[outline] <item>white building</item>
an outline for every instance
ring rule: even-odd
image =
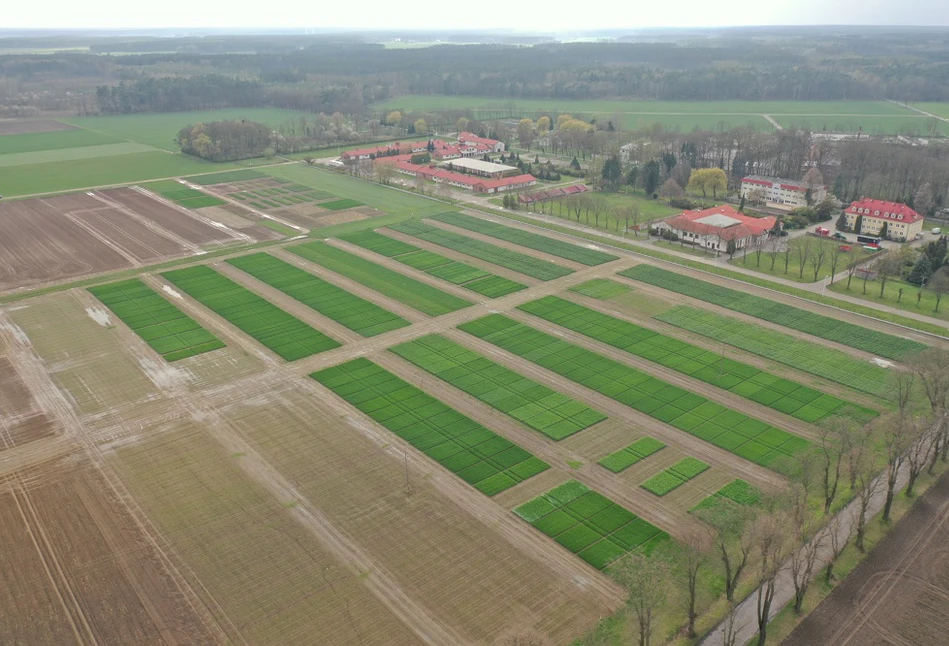
[[[795,208],[808,206],[807,197],[807,188],[803,182],[752,175],[741,180],[740,196],[750,201],[757,201],[756,197],[760,194],[765,202],[782,205],[787,205]],[[827,194],[825,185],[811,189],[811,204],[821,203]]]

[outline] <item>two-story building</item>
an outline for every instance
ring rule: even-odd
[[[754,200],[759,194],[764,201],[774,204],[785,205],[795,208],[808,206],[807,196],[808,189],[803,182],[778,178],[774,178],[752,175],[741,179],[740,196],[748,200]],[[812,205],[823,201],[827,194],[826,186],[818,186],[811,189],[810,195]]]

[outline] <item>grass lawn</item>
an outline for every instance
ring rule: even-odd
[[[647,199],[641,190],[612,193],[606,192],[587,193],[604,199],[606,207],[601,212],[598,223],[592,210],[588,213],[582,210],[578,221],[575,212],[570,211],[565,203],[560,200],[545,204],[545,213],[552,217],[586,225],[593,228],[612,233],[620,233],[624,222],[616,220],[610,213],[620,207],[625,207],[632,204],[638,206],[641,212],[639,224],[644,225],[649,222],[681,213],[681,209],[675,208],[660,200]],[[523,209],[527,213],[534,213]]]
[[[911,105],[914,107],[930,113],[944,117],[949,118],[949,102],[940,102],[936,103],[930,102],[926,102],[922,103],[915,103]]]
[[[846,289],[847,279],[839,280],[829,287],[831,291],[904,310],[918,313],[949,321],[949,295],[942,300],[938,313],[935,311],[936,301],[935,295],[931,292],[900,280],[888,279],[882,298],[880,298],[880,283],[876,280],[868,280],[866,284],[866,294],[862,293],[864,281],[855,275],[848,290]],[[921,290],[923,295],[917,304],[917,297]],[[900,289],[904,290],[900,300]]]
[[[754,251],[750,250],[745,258],[737,256],[728,262],[734,266],[748,269],[772,276],[803,283],[813,283],[827,278],[831,272],[831,264],[830,255],[832,250],[843,244],[849,244],[860,251],[861,259],[873,253],[866,251],[857,245],[849,243],[844,243],[831,239],[823,239],[811,236],[809,237],[812,247],[819,245],[825,248],[825,259],[815,281],[814,273],[811,259],[805,260],[803,274],[801,274],[801,265],[796,251],[792,248],[786,272],[783,254],[779,254],[772,270],[770,256],[764,250],[760,256],[760,265]],[[846,269],[847,259],[842,253],[836,268],[838,274]],[[814,251],[810,251],[811,257],[815,258]]]

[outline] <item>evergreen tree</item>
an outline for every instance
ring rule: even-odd
[[[574,156],[570,164],[571,168],[578,171],[581,170],[580,164],[576,156]]]
[[[655,160],[652,160],[644,166],[643,186],[647,195],[652,196],[658,188],[660,180],[660,166],[659,162]]]
[[[836,223],[836,229],[839,231],[846,231],[848,230],[846,214],[845,212],[841,212],[841,214],[838,219]]]
[[[858,234],[862,234],[862,228],[863,216],[859,214],[855,220],[854,227],[854,232]]]
[[[938,240],[929,242],[925,247],[924,252],[930,259],[932,267],[934,271],[940,267],[945,263],[947,251],[947,240],[943,237]]]
[[[881,239],[886,239],[888,235],[888,222],[885,221],[881,229],[879,234]]]
[[[743,211],[745,207],[746,200],[744,195],[741,195],[738,210],[739,212],[743,212]]]
[[[920,285],[924,282],[929,279],[933,272],[933,268],[928,255],[923,253],[914,265],[906,280],[910,283],[916,285]]]

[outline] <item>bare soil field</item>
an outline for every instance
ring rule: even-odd
[[[0,136],[7,135],[25,134],[69,130],[77,129],[75,127],[62,122],[51,120],[0,120]]]
[[[71,214],[75,219],[92,229],[100,236],[110,241],[112,245],[120,248],[140,263],[149,263],[188,254],[188,250],[176,242],[157,233],[136,220],[115,209],[106,208],[92,211],[82,211]]]
[[[283,237],[280,233],[257,223],[258,217],[251,212],[237,205],[227,204],[225,205],[201,208],[196,211],[203,217],[213,221],[218,222],[252,237],[257,241],[277,240]]]
[[[230,234],[206,223],[184,211],[153,199],[147,195],[130,188],[120,188],[99,191],[105,198],[131,209],[159,226],[193,244],[227,243],[236,240]]]
[[[8,358],[0,355],[0,451],[20,446],[27,443],[55,435],[58,431],[58,425],[37,407],[36,401]]]

